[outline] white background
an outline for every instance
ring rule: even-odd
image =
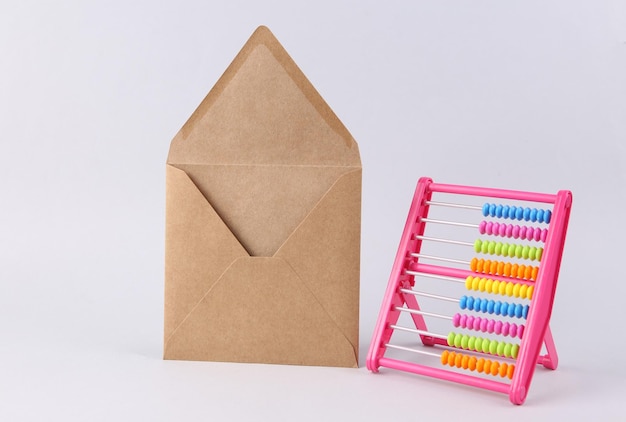
[[[624,328],[624,224],[626,165],[626,3],[622,1],[359,1],[257,2],[113,1],[2,2],[0,14],[0,421],[268,420],[414,420],[424,416],[463,420],[623,419],[626,378]],[[537,370],[526,404],[513,407],[506,396],[392,371],[374,375],[366,370],[162,361],[164,213],[164,171],[169,142],[223,72],[256,27],[263,23],[270,28],[358,141],[363,161],[361,348],[362,365],[417,179],[427,175],[440,182],[547,192],[570,188],[574,194],[574,205],[551,326],[561,358],[558,371]]]

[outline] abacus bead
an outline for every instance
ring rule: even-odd
[[[511,379],[513,378],[515,366],[512,364],[510,364],[507,370],[507,378]]]
[[[521,286],[525,286],[524,285],[516,284],[514,284],[513,291],[512,293],[515,298],[520,297],[520,294]]]
[[[539,211],[535,208],[533,208],[530,212],[530,221],[535,222],[537,221],[537,211]]]
[[[495,305],[495,302],[492,300],[490,300],[487,307],[487,313],[492,314],[493,314]]]
[[[485,290],[485,287],[486,279],[484,278],[480,278],[478,284],[478,290],[482,292],[486,291]]]
[[[463,355],[459,354],[456,354],[454,364],[455,367],[460,368],[462,363]]]
[[[476,349],[476,337],[472,336],[471,335],[468,341],[468,350],[472,350],[475,351]]]
[[[488,247],[488,253],[492,255],[495,253],[496,247],[496,245],[500,242],[489,242]]]
[[[515,227],[511,224],[508,224],[506,227],[506,237],[508,237],[509,238],[513,236],[514,228]]]
[[[489,203],[485,203],[482,208],[482,213],[485,217],[489,216],[489,209],[490,205]]]
[[[466,327],[467,320],[468,316],[464,314],[465,315],[462,315],[460,319],[459,324],[462,327]]]
[[[542,232],[544,231],[537,228],[534,232],[533,235],[533,240],[538,241],[540,241],[542,238]]]
[[[524,210],[522,207],[518,207],[516,210],[515,217],[518,220],[522,220],[523,216]]]
[[[509,331],[509,326],[510,326],[509,322],[505,322],[502,327],[501,333],[503,336],[507,336]],[[498,334],[500,334],[499,332]]]
[[[461,296],[461,297],[459,300],[459,304],[461,309],[466,309],[467,305],[467,303],[468,297],[464,295],[465,296]]]
[[[494,282],[492,279],[486,279],[484,287],[486,292],[489,293],[492,291],[492,286]]]
[[[480,322],[479,330],[476,331],[486,332],[488,325],[488,319],[484,318],[480,320]]]
[[[472,285],[473,277],[471,276],[466,277],[465,286],[467,290],[471,290],[472,289]]]
[[[543,222],[544,218],[544,211],[543,209],[539,209],[537,212],[536,219],[537,217],[537,221],[542,222]]]
[[[544,222],[548,224],[550,223],[551,217],[552,214],[550,210],[546,210],[544,214]]]
[[[487,326],[487,332],[489,333],[493,333],[494,331],[494,329],[495,321],[492,319],[488,321]]]
[[[463,370],[464,369],[468,369],[470,356],[464,355],[461,362]]]
[[[505,220],[506,219],[509,217],[510,207],[509,205],[504,205],[502,209],[502,216]]]
[[[508,357],[512,357],[512,344],[508,343],[506,343],[504,348],[503,349],[503,356]]]
[[[499,376],[503,378],[506,377],[507,372],[508,368],[508,364],[506,363],[502,363],[500,367],[499,374]]]
[[[448,346],[454,346],[455,334],[454,332],[450,332],[446,339],[447,341]]]
[[[516,358],[517,358],[519,351],[519,345],[517,344],[513,344],[511,348],[511,357]]]
[[[491,242],[486,241],[484,242],[482,242],[480,252],[484,254],[486,254],[487,253],[489,248],[489,243]]]
[[[453,316],[452,321],[454,327],[458,327],[460,326],[459,321],[460,323],[461,315],[458,313],[457,313]]]
[[[488,304],[488,300],[482,300],[481,304],[480,309],[481,312],[486,313],[487,311]]]
[[[463,335],[461,339],[461,348],[463,349],[467,349],[468,347],[469,336],[465,335]]]
[[[479,233],[481,234],[485,234],[485,230],[487,222],[484,220],[480,222],[479,227]]]
[[[497,376],[499,372],[500,368],[500,362],[496,361],[495,360],[492,364],[491,368],[491,372],[490,372],[492,376]]]
[[[547,229],[543,229],[541,233],[541,241],[544,242],[546,241],[547,237],[548,231]]]
[[[510,317],[517,316],[518,318],[522,316],[521,315],[522,305],[518,304],[514,306],[511,306],[509,310],[509,315]],[[519,317],[518,315],[519,313]]]
[[[489,353],[494,355],[497,354],[498,344],[498,342],[496,341],[490,341],[489,346]]]
[[[494,328],[494,332],[498,335],[500,335],[502,333],[502,329],[503,325],[502,321],[499,320],[495,322]]]
[[[509,335],[512,337],[516,337],[517,333],[517,324],[510,324]]]
[[[477,359],[475,356],[471,356],[468,363],[468,368],[470,371],[474,371],[476,369]]]
[[[522,316],[525,320],[527,318],[528,314],[529,306],[527,305],[525,306],[524,307],[522,312]]]
[[[500,356],[504,356],[504,349],[506,345],[506,343],[502,342],[498,342],[497,347],[497,355]]]
[[[487,353],[489,353],[490,340],[486,338],[482,338],[481,341],[481,348],[482,352]]]
[[[506,284],[506,295],[510,297],[511,296],[512,296],[514,284],[515,283],[509,282],[507,283]]]
[[[495,216],[501,219],[502,215],[503,208],[501,204],[498,204],[495,208]]]
[[[495,217],[495,212],[496,204],[490,204],[489,207],[489,215],[493,217],[494,215]]]
[[[473,318],[471,326],[472,329],[476,331],[479,330],[481,322],[482,321],[480,317],[475,317],[477,318]],[[470,326],[470,324],[467,325]]]
[[[440,357],[441,363],[442,365],[446,365],[448,361],[448,357],[450,352],[448,350],[444,350],[441,355]]]
[[[476,369],[478,373],[482,373],[484,370],[485,361],[487,361],[483,358],[479,358],[477,361]]]
[[[501,313],[502,302],[498,301],[496,301],[494,307],[494,312],[496,315],[500,315]]]
[[[471,271],[476,272],[477,272],[477,270],[478,262],[479,262],[477,258],[472,258],[472,260],[470,262],[470,267]]]
[[[519,238],[520,231],[521,229],[519,225],[515,225],[514,227],[513,225],[512,235],[515,239]]]
[[[544,249],[542,248],[537,248],[536,257],[537,261],[541,261],[541,260],[543,253]]]
[[[517,334],[520,339],[524,336],[523,335],[525,327],[524,325],[519,325]]]
[[[476,253],[479,253],[481,249],[482,243],[481,239],[477,239],[474,244],[474,249]]]
[[[509,211],[509,218],[511,219],[515,219],[516,211],[517,211],[517,207],[512,205]]]
[[[536,259],[537,253],[537,248],[535,247],[531,247],[525,246],[526,249],[527,247],[527,251],[528,251],[526,259],[531,259],[529,260],[533,261]]]
[[[486,227],[486,234],[491,235],[493,232],[493,223],[491,222],[487,222]]]
[[[531,209],[527,207],[524,210],[523,217],[525,221],[529,221],[530,219],[530,215]]]
[[[528,288],[526,295],[527,299],[532,299],[533,294],[534,290],[534,285],[529,285]]]

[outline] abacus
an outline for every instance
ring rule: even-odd
[[[564,190],[551,194],[434,183],[431,178],[421,178],[417,185],[367,357],[367,368],[375,373],[384,367],[437,378],[506,394],[514,404],[524,404],[536,365],[556,370],[558,357],[549,325],[572,202],[572,192]],[[448,333],[428,329],[426,320],[431,325],[451,323],[453,329]],[[473,256],[468,259],[458,259],[463,255],[493,255],[496,260]],[[472,215],[482,221],[475,223],[457,221]],[[462,213],[462,217],[446,218],[446,213]],[[493,203],[494,198],[510,202],[506,204]],[[435,287],[443,287],[447,292],[433,292]],[[539,209],[528,204],[542,203]],[[455,255],[443,256],[441,250]],[[399,325],[402,318],[410,324]],[[437,230],[445,236],[436,236]]]

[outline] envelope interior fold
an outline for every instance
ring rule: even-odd
[[[356,366],[353,348],[304,284],[285,261],[279,258],[248,257],[238,259],[220,278],[213,288],[209,291],[175,332],[165,347],[164,356],[169,359],[250,362],[336,366]]]

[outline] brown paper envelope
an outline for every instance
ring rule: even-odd
[[[166,322],[164,358],[175,359],[272,363],[355,367],[358,363],[359,250],[358,246],[360,218],[341,210],[360,203],[361,169],[353,170],[339,177],[273,257],[250,257],[186,174],[180,170],[168,165],[167,172],[168,211],[166,264]],[[171,240],[192,238],[192,244],[180,245]],[[179,274],[177,268],[188,268]]]
[[[348,366],[356,366],[358,359],[358,320],[361,166],[356,142],[267,28],[260,27],[171,143],[167,169],[166,274],[164,358]]]

